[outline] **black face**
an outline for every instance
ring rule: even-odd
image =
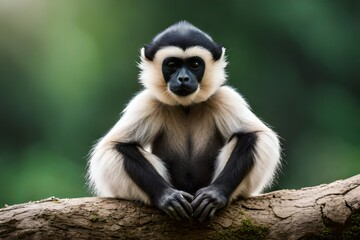
[[[196,91],[200,82],[201,82],[205,69],[205,63],[203,59],[199,57],[193,57],[185,59],[178,58],[174,57],[169,57],[164,60],[162,66],[162,70],[164,78],[169,87],[170,91],[179,96],[187,96]]]

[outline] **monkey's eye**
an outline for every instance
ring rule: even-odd
[[[197,61],[195,60],[190,63],[190,67],[191,69],[196,70],[200,67],[200,63]]]
[[[171,61],[167,63],[167,66],[172,69],[177,69],[178,68],[178,64],[174,61]]]

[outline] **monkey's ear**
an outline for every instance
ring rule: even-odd
[[[154,50],[155,52],[155,50],[152,45],[148,44],[145,44],[143,48],[141,49],[141,53],[142,57],[148,59],[146,60],[152,61],[154,57],[155,53]]]
[[[222,46],[222,51],[221,58],[223,58],[225,56],[226,52],[226,48]]]
[[[213,55],[214,60],[217,61],[224,55],[225,49],[222,44],[219,44],[215,43],[215,44],[211,50],[211,51]]]
[[[141,59],[146,59],[145,52],[145,47],[142,47],[140,51],[140,55]]]

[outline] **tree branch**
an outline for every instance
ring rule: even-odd
[[[39,201],[7,207],[0,209],[0,239],[106,239],[120,238],[159,239],[295,239],[303,238],[343,239],[360,239],[360,174],[345,180],[341,180],[328,184],[296,190],[284,190],[272,192],[252,198],[237,201],[218,213],[211,221],[200,223],[193,219],[178,222],[170,219],[163,213],[155,208],[128,201],[93,197],[69,199],[63,199],[51,198]]]

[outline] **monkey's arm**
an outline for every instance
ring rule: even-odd
[[[278,139],[275,133],[255,116],[251,111],[245,101],[236,91],[229,87],[225,86],[220,88],[212,101],[215,111],[214,115],[217,127],[223,136],[228,140],[227,144],[223,147],[217,159],[215,170],[212,183],[207,187],[201,189],[195,194],[195,198],[192,204],[194,211],[193,215],[203,221],[209,216],[211,217],[217,209],[224,207],[229,201],[239,196],[246,197],[257,194],[265,187],[270,185],[280,161],[280,148]]]
[[[169,181],[168,172],[163,162],[156,156],[144,150],[144,149],[161,130],[161,121],[159,118],[160,111],[157,105],[157,102],[147,90],[144,90],[135,97],[128,105],[119,121],[99,142],[93,149],[89,163],[89,168],[88,175],[90,184],[96,193],[101,196],[110,197],[117,197],[132,200],[137,200],[149,204],[154,204],[172,217],[178,219],[189,216],[192,211],[190,203],[192,196],[187,193],[173,189]]]

